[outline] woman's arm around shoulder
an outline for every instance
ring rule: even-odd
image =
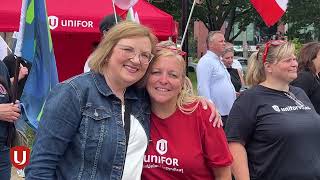
[[[213,102],[209,100],[204,97],[199,97],[199,100],[201,104],[203,109],[206,110],[207,110],[209,106],[209,108],[211,111],[211,112],[210,116],[208,120],[210,121],[208,122],[212,122],[213,127],[217,127],[219,128],[223,126],[223,123],[220,115],[217,109],[213,103]]]

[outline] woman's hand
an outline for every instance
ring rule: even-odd
[[[20,63],[20,68],[18,80],[19,81],[25,77],[27,74],[28,76],[28,71],[27,67],[25,67],[21,64]]]
[[[16,103],[10,103],[0,104],[0,120],[11,122],[13,122],[17,120],[19,118],[20,114],[20,105],[18,100]]]
[[[223,121],[222,123],[221,117],[218,111],[215,107],[213,103],[205,98],[201,96],[200,101],[202,105],[203,109],[207,109],[209,105],[210,111],[211,109],[211,114],[209,118],[210,123],[211,122],[213,121],[213,127],[219,127],[219,128],[223,126]]]

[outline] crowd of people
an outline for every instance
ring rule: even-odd
[[[200,59],[196,69],[198,97],[193,91],[192,84],[186,74],[186,64],[183,53],[172,41],[159,42],[150,29],[134,22],[124,21],[103,29],[101,41],[88,58],[88,71],[60,83],[52,89],[47,99],[32,150],[30,162],[26,169],[26,179],[118,179],[131,180],[176,179],[257,180],[320,180],[320,143],[317,139],[320,134],[320,82],[319,78],[320,66],[320,42],[306,43],[296,58],[294,43],[281,40],[268,41],[251,55],[245,78],[241,70],[233,66],[233,45],[225,42],[224,35],[221,31],[209,32],[207,40],[207,53]],[[9,180],[11,169],[9,158],[10,138],[10,129],[15,128],[13,123],[19,119],[20,113],[19,101],[12,101],[10,76],[5,64],[0,61],[0,150],[5,158],[0,158],[0,171],[1,179]],[[23,65],[20,69],[24,79],[29,72]],[[241,91],[244,85],[248,86],[249,90]]]

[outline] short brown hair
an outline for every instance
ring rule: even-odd
[[[100,42],[98,46],[95,50],[89,57],[89,68],[95,72],[103,73],[103,66],[107,63],[108,59],[111,55],[114,47],[121,39],[135,37],[148,37],[150,40],[152,49],[152,53],[155,53],[155,46],[157,42],[157,39],[150,29],[142,25],[129,21],[124,21],[114,26],[102,37],[102,41]]]
[[[216,34],[220,34],[225,35],[220,31],[210,31],[208,34],[208,36],[206,40],[206,41],[208,47],[209,41],[210,43],[213,39],[213,36]]]
[[[305,44],[300,51],[298,59],[298,63],[299,63],[298,69],[299,71],[303,70],[308,69],[314,74],[316,74],[316,71],[315,66],[313,61],[317,56],[320,50],[320,43],[318,42],[311,42],[306,44]]]
[[[235,53],[234,52],[234,48],[232,43],[228,42],[226,42],[226,46],[222,55],[224,55],[229,52]]]

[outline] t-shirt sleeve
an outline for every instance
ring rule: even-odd
[[[291,83],[291,85],[302,88],[306,93],[309,96],[311,96],[311,91],[313,84],[314,80],[312,79],[314,78],[311,73],[307,72],[303,72],[299,73],[297,78]]]
[[[247,100],[253,98],[247,97],[241,97],[241,94],[240,97],[235,101],[228,117],[227,124],[226,122],[225,129],[226,134],[229,142],[235,141],[244,144],[248,141],[252,133],[255,128],[256,121],[254,111],[255,111],[252,102],[248,102]]]
[[[202,126],[202,145],[204,156],[206,160],[206,161],[210,167],[223,167],[231,165],[233,159],[228,147],[228,145],[225,134],[222,128],[213,127],[212,122],[209,122],[209,117],[212,111],[208,110],[199,110],[203,112],[200,113]]]

